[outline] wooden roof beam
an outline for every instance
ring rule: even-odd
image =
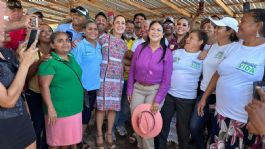
[[[43,14],[45,18],[47,14],[49,17],[50,15],[55,16],[59,18],[65,19],[66,16],[63,16],[49,11],[45,10],[39,9]],[[24,8],[28,9],[31,7],[25,7]]]
[[[239,6],[243,6],[243,3],[235,3],[233,4],[224,4],[227,6],[232,7],[233,6],[238,7]],[[219,7],[219,5],[215,3],[214,4],[206,5],[204,5],[204,8]],[[196,8],[199,6],[186,6],[182,7],[183,9],[192,8]],[[248,2],[251,4],[255,4],[263,2],[265,2],[265,1],[259,0],[260,1]]]
[[[180,13],[180,14],[188,17],[192,17],[190,13],[187,11],[181,8],[180,8],[172,3],[168,0],[160,0],[161,2],[174,10],[178,13]]]
[[[69,0],[68,4],[68,8],[71,9],[75,7],[75,1],[73,0]]]
[[[110,11],[110,8],[106,7],[101,4],[99,4],[97,0],[79,0],[79,2],[86,4],[90,6],[95,7],[106,12],[109,12]],[[115,15],[122,15],[127,18],[131,18],[133,16],[127,15],[126,14],[113,10],[111,10]]]
[[[204,13],[201,15],[199,16],[205,16],[209,15],[210,16],[215,15],[219,15],[217,16],[222,15],[227,15],[223,13]],[[163,15],[168,16],[174,16],[172,17],[176,16],[179,16],[179,14],[175,13],[166,13]]]
[[[231,7],[232,6],[239,7],[237,6],[242,6],[243,8],[243,3],[237,3],[235,4],[230,4],[226,5]],[[260,0],[260,1],[249,2],[250,4],[254,4],[254,5],[258,3],[264,3],[265,1],[264,0]]]
[[[59,23],[61,21],[59,20],[58,20],[50,18],[44,18],[44,22],[47,21]]]
[[[161,12],[149,9],[141,5],[129,0],[120,0],[123,2],[129,5],[134,6],[134,7],[147,12],[153,14],[157,16],[163,16],[163,14]]]
[[[36,3],[25,0],[21,0],[23,5],[23,3],[34,5],[33,6],[45,9],[49,9],[54,11],[59,12],[63,14],[67,14],[68,12],[63,11],[49,7]]]
[[[59,2],[55,0],[48,0],[44,2],[50,3],[48,4],[50,5],[51,4],[55,6],[58,6],[67,8],[69,7],[65,4]]]
[[[222,8],[226,13],[232,17],[236,16],[235,15],[233,11],[221,0],[214,0],[214,2]]]
[[[54,24],[58,24],[59,22],[47,20],[44,20],[44,23],[49,24],[47,25]]]
[[[167,9],[172,9],[168,7],[160,7],[158,8],[150,8],[150,10],[155,11],[159,11]],[[136,10],[131,10],[127,11],[126,9],[126,11],[122,11],[122,13],[133,13],[142,12],[142,10],[138,9]],[[163,15],[164,15],[164,14],[163,13]]]
[[[64,7],[68,8],[68,6],[69,5],[65,4],[65,2],[61,2],[56,0],[50,0],[49,2],[53,4],[59,5]]]

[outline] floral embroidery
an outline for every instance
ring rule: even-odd
[[[242,142],[244,135],[242,130],[241,130],[245,125],[246,124],[233,120],[231,120],[229,126],[227,140],[229,136],[233,137],[231,139],[231,145],[234,145],[236,141],[237,137],[238,138],[240,142],[240,146],[242,146],[243,140]]]
[[[126,49],[127,51],[127,46],[124,41],[113,36],[108,34],[105,34],[100,37],[99,42],[102,46],[102,59],[100,76],[101,80],[101,86],[97,96],[97,109],[102,110],[110,110],[119,111],[120,109],[120,103],[122,91],[123,83],[123,59]]]
[[[219,114],[216,111],[215,116],[216,122],[213,129],[214,129],[213,133],[211,134],[211,138],[210,149],[223,149],[227,148],[240,149],[256,149],[257,147],[260,148],[260,140],[257,140],[258,137],[254,136],[252,137],[248,137],[250,136],[246,128],[246,124],[223,116]]]
[[[213,142],[210,146],[210,149],[225,149],[225,142],[222,140],[218,140],[220,139],[216,136],[214,136],[214,144]]]

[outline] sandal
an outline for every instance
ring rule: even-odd
[[[99,149],[104,149],[104,143],[103,136],[101,135],[99,135],[98,134],[97,139],[101,137],[102,137],[103,142],[102,143],[98,143],[97,140],[95,146]]]
[[[130,136],[129,136],[128,140],[129,138],[129,143],[133,144],[137,141],[136,138],[135,134],[134,133]]]
[[[112,138],[112,134],[106,134],[106,140],[107,148],[110,149],[115,149],[116,147],[116,146],[113,142]],[[111,141],[109,141],[109,138],[107,137],[111,136]]]

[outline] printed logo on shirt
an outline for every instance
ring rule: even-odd
[[[85,56],[89,56],[93,54],[93,52],[88,50],[87,49],[84,53]]]
[[[221,59],[223,58],[224,52],[223,51],[219,51],[214,57],[214,58]]]
[[[248,62],[242,61],[244,62],[241,62],[237,68],[238,69],[249,74],[254,75],[256,71],[256,66],[258,65],[254,64]]]
[[[192,63],[191,67],[198,70],[201,68],[201,63],[194,61],[192,61]]]
[[[180,57],[176,57],[174,60],[174,63],[179,63],[180,59]]]

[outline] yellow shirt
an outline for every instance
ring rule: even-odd
[[[41,93],[40,92],[39,86],[37,73],[29,80],[29,84],[27,85],[29,85],[29,89],[37,93]],[[40,58],[39,59],[39,55],[37,52],[34,56],[35,62],[37,62]]]
[[[126,44],[127,44],[128,50],[131,50],[133,44],[135,40],[131,39],[129,41],[125,40]]]
[[[128,50],[131,50],[133,44],[135,40],[131,39],[129,41],[125,40],[126,44],[127,44]],[[125,71],[125,68],[124,70],[124,80],[128,80],[128,74],[129,76],[128,72]]]

